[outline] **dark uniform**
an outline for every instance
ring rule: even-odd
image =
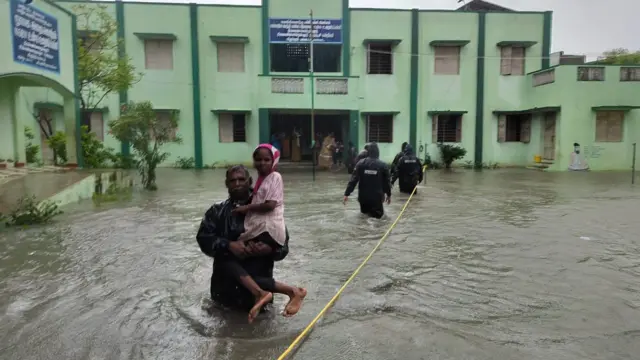
[[[399,160],[403,155],[404,157],[404,152],[408,144],[407,142],[403,142],[403,143],[401,146],[401,150],[394,158],[391,165],[391,171],[395,171],[396,166]]]
[[[377,143],[370,143],[367,147],[367,157],[361,160],[357,163],[346,190],[344,196],[349,197],[358,184],[358,199],[362,213],[375,218],[381,218],[384,214],[383,204],[385,195],[391,197],[391,192],[390,173],[387,164],[383,162],[379,159],[379,149]]]
[[[214,259],[213,270],[211,281],[211,296],[213,300],[225,306],[248,311],[256,303],[253,295],[240,284],[239,277],[245,275],[250,275],[264,290],[273,291],[275,284],[273,277],[274,262],[282,260],[287,256],[289,236],[287,231],[285,245],[275,250],[271,256],[247,258],[239,261],[242,271],[230,270],[225,266],[229,258],[233,256],[228,249],[229,243],[237,240],[244,231],[244,215],[231,215],[231,211],[237,206],[246,204],[228,199],[220,203],[214,205],[206,212],[199,229],[196,238],[202,252]]]
[[[393,171],[391,183],[394,184],[396,180],[399,180],[399,188],[401,193],[412,193],[414,189],[423,179],[422,163],[414,153],[411,145],[406,145],[403,156],[399,159],[396,166]]]

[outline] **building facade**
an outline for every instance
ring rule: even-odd
[[[169,145],[169,166],[179,158],[194,158],[197,167],[247,162],[256,143],[270,141],[271,135],[284,133],[284,155],[298,161],[310,158],[312,112],[315,133],[333,133],[346,144],[349,140],[361,148],[368,140],[380,143],[382,159],[390,161],[406,140],[422,153],[438,159],[438,143],[453,143],[468,149],[466,157],[459,162],[496,163],[506,166],[528,166],[539,156],[550,170],[566,170],[573,161],[575,144],[580,144],[580,156],[594,171],[630,168],[633,144],[640,134],[640,66],[550,65],[552,12],[370,9],[348,8],[348,0],[263,0],[262,6],[113,2],[90,2],[87,6],[104,6],[118,22],[118,36],[124,39],[121,50],[145,76],[128,91],[108,96],[87,124],[106,144],[125,153],[130,149],[107,134],[107,123],[118,116],[122,102],[150,100],[160,116],[174,110],[180,117],[179,133],[185,142]],[[11,80],[13,92],[3,98],[14,117],[12,130],[28,120],[38,129],[33,109],[50,115],[60,129],[81,123],[70,106],[74,103],[44,83],[42,87],[24,86]],[[28,6],[38,8],[63,7],[58,15],[59,56],[72,66],[71,50],[64,52],[62,43],[73,43],[79,32],[67,13],[78,2],[48,2],[36,0]],[[16,37],[14,27],[0,30],[0,40],[7,49]],[[9,64],[9,75],[22,72],[13,54],[7,54],[3,64]],[[10,6],[25,0],[9,0],[0,17],[12,18]],[[15,140],[11,145],[18,154],[21,141]],[[68,139],[76,140],[75,129]],[[313,41],[308,40],[313,27]]]

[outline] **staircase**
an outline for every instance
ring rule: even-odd
[[[546,171],[550,166],[554,164],[554,160],[550,159],[541,159],[543,160],[539,163],[534,163],[529,166],[525,167],[528,169],[540,171]]]

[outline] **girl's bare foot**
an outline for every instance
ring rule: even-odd
[[[263,292],[260,296],[256,298],[256,300],[255,304],[250,311],[248,317],[248,322],[251,323],[253,322],[259,313],[261,309],[273,299],[273,294],[269,292]]]
[[[307,294],[306,289],[302,288],[295,288],[295,289],[288,303],[285,307],[283,314],[286,317],[290,317],[295,315],[300,309],[302,305],[303,301]]]

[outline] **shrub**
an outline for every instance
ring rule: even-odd
[[[57,204],[51,201],[46,201],[38,203],[34,195],[30,196],[26,195],[20,198],[16,207],[6,218],[7,222],[6,223],[7,226],[21,226],[41,224],[49,223],[54,217],[62,213]]]
[[[441,152],[441,157],[444,164],[445,168],[449,169],[454,161],[463,158],[467,153],[466,149],[456,145],[444,144],[439,144],[438,146]]]

